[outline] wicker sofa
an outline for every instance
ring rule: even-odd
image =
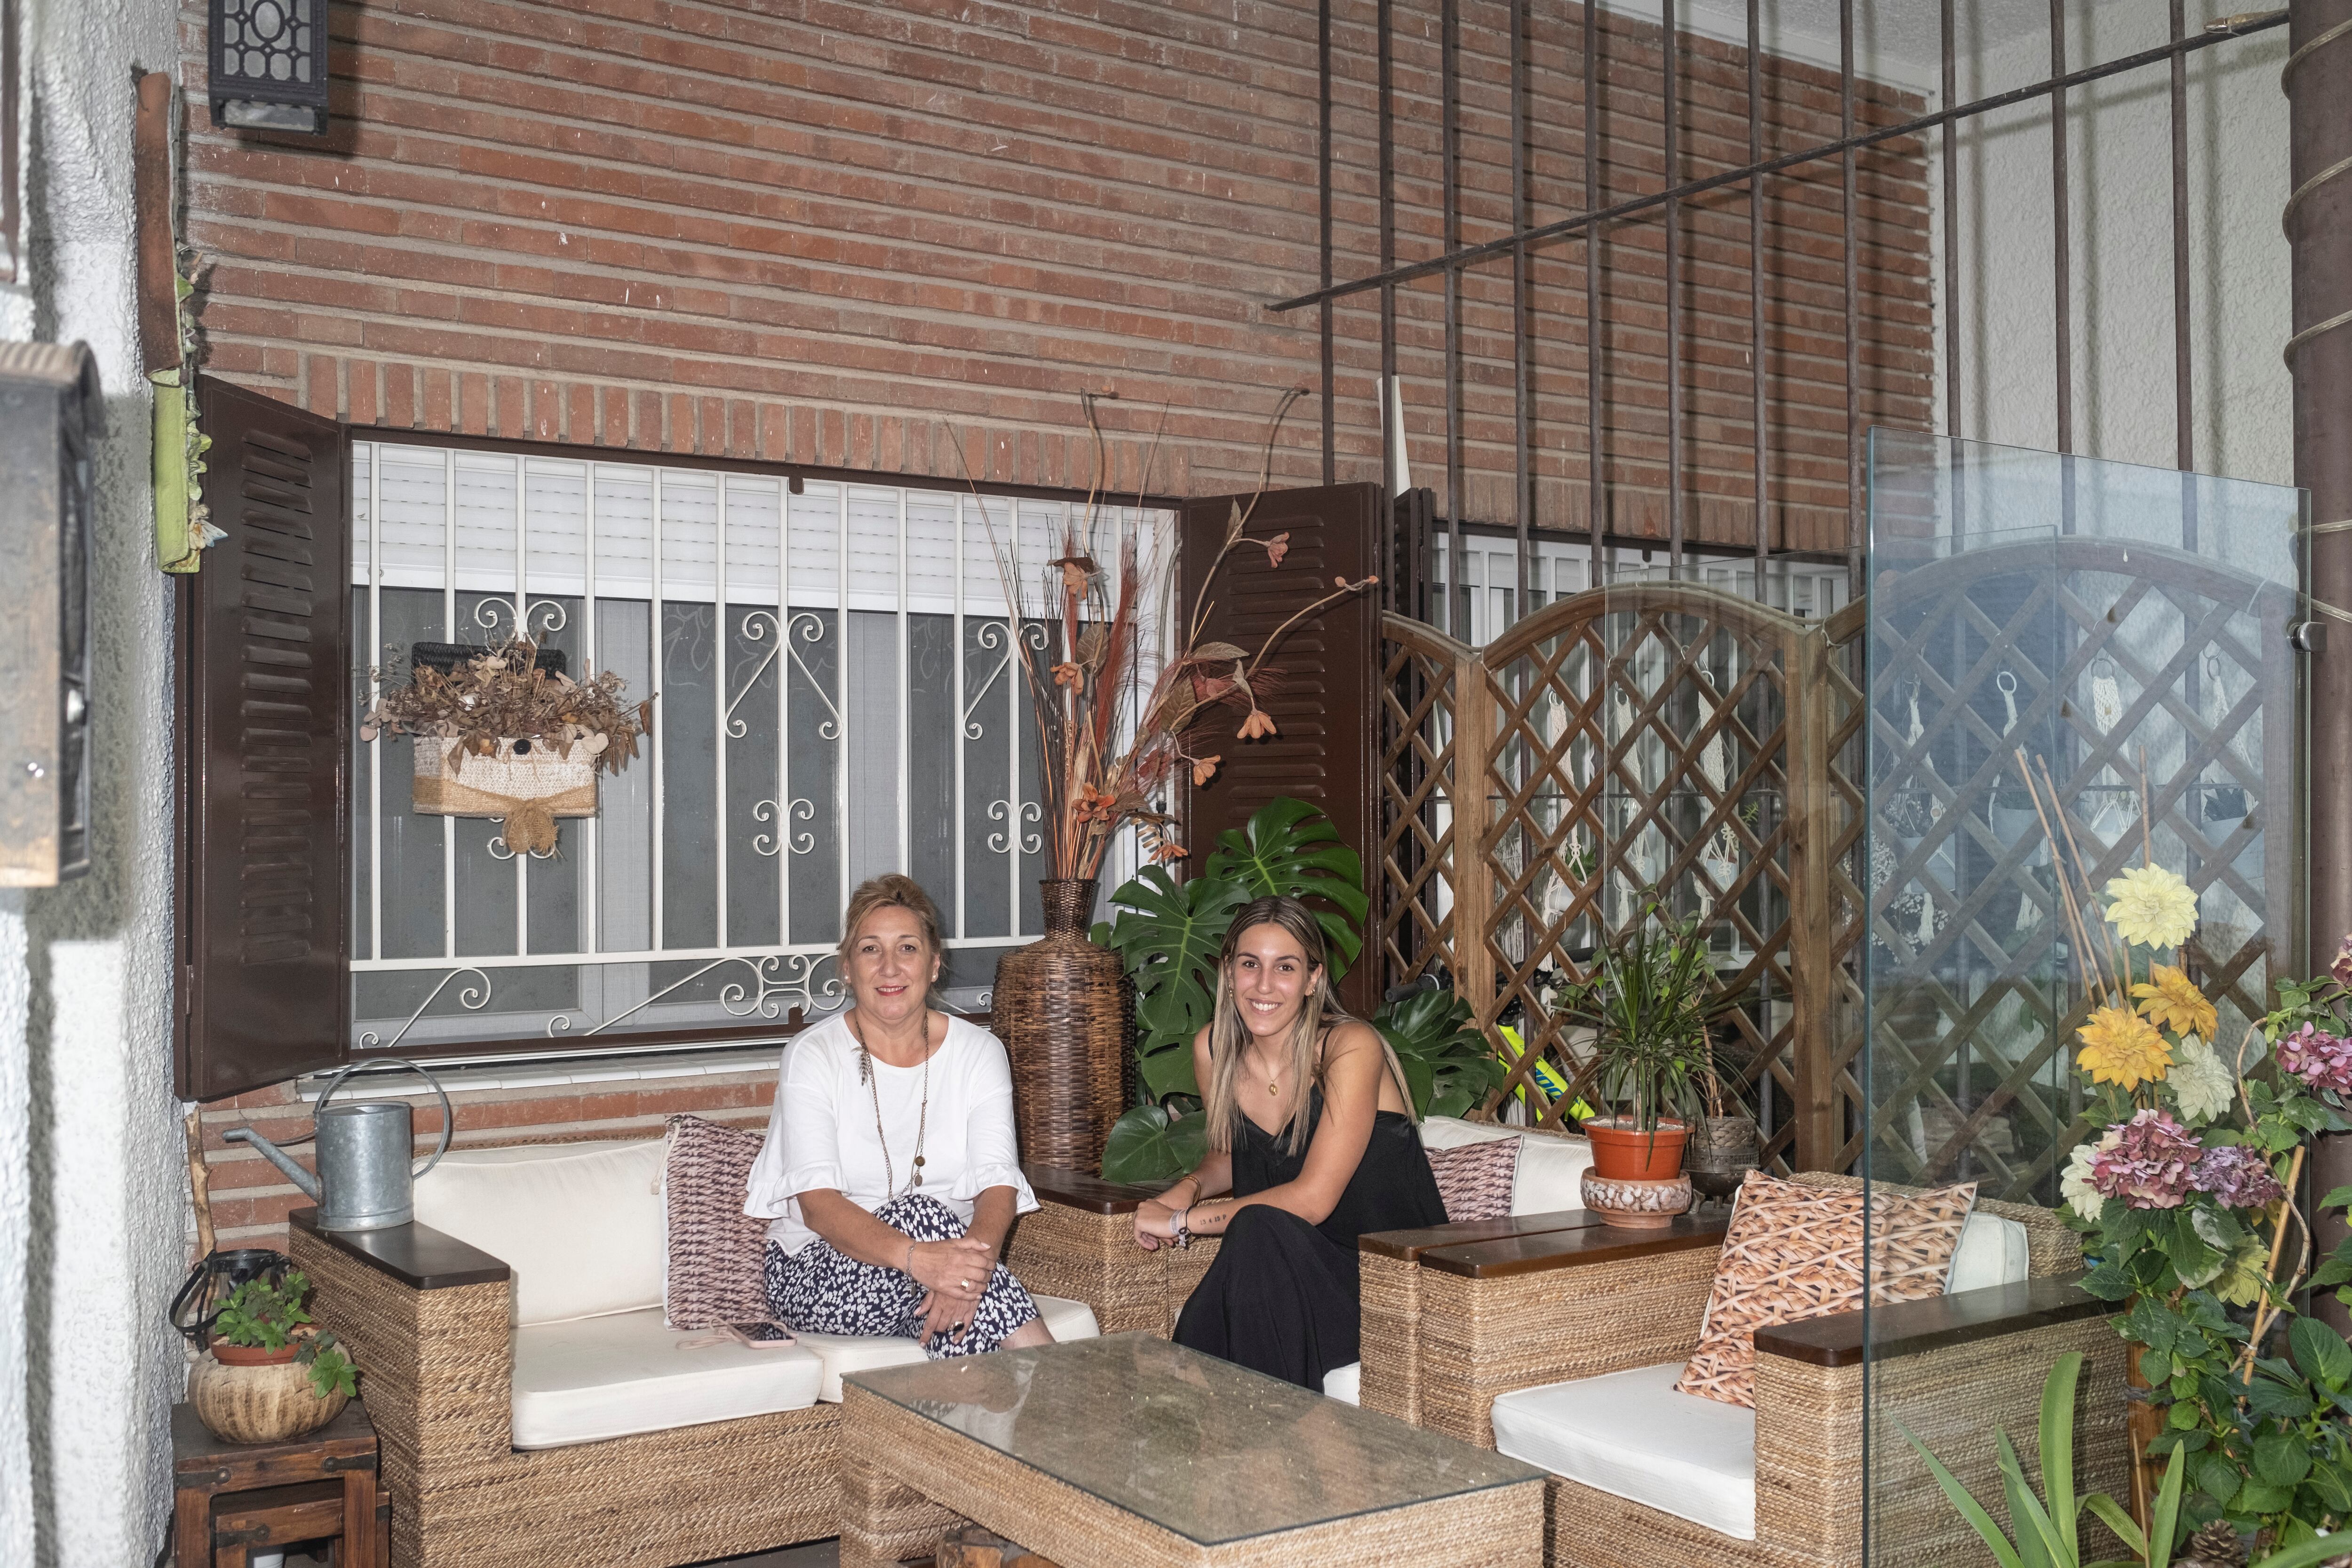
[[[393,1502],[392,1562],[401,1568],[445,1568],[494,1562],[505,1568],[573,1568],[583,1563],[662,1568],[833,1535],[838,1528],[837,1431],[842,1373],[922,1359],[913,1340],[806,1335],[791,1347],[756,1348],[663,1327],[662,1145],[658,1142],[462,1151],[418,1184],[418,1223],[378,1232],[321,1233],[309,1209],[292,1216],[290,1254],[316,1283],[315,1315],[351,1346],[381,1447],[381,1479]],[[1097,1332],[1090,1305],[1040,1291],[1040,1305],[1058,1339]]]
[[[1367,1403],[1376,1365],[1412,1363],[1410,1419],[1552,1469],[1546,1563],[1553,1568],[1861,1568],[1864,1429],[1871,1434],[1870,1505],[1875,1556],[1922,1566],[1981,1563],[1982,1546],[1948,1506],[1901,1434],[1916,1432],[1980,1496],[2000,1494],[1993,1432],[2007,1429],[2029,1468],[2036,1462],[2039,1394],[2051,1364],[2067,1350],[2085,1354],[2075,1437],[2080,1486],[2121,1495],[2127,1483],[2123,1345],[2108,1320],[2113,1309],[2071,1283],[2082,1266],[2076,1238],[2053,1213],[1987,1201],[1977,1215],[2007,1222],[2011,1262],[2022,1233],[2022,1279],[1875,1310],[1845,1313],[1759,1332],[1754,1412],[1671,1393],[1672,1373],[1696,1346],[1726,1221],[1685,1216],[1660,1233],[1589,1226],[1419,1250],[1411,1345],[1375,1342],[1373,1265],[1391,1238],[1365,1237]],[[1851,1178],[1811,1175],[1808,1184],[1854,1185]],[[1864,1401],[1865,1351],[1873,1382]]]

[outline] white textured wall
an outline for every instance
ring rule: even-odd
[[[2284,29],[2221,44],[2191,56],[2189,79],[2189,215],[2197,468],[2236,478],[2285,483],[2291,480],[2291,384],[2279,354],[2289,331],[2288,250],[2277,220],[2287,194],[2287,110],[2278,80],[2285,52]],[[2074,449],[2094,456],[2171,468],[2176,458],[2168,72],[2159,66],[2075,89],[2070,95]],[[2049,101],[2045,99],[1979,120],[1961,137],[1956,215],[1960,240],[1959,276],[1946,286],[1960,324],[1961,433],[1974,438],[2044,448],[2055,446],[2054,275]],[[2164,42],[2167,7],[2151,0],[2070,1],[2070,68],[2116,58]],[[2046,32],[2014,37],[1970,58],[1965,22],[1959,91],[1964,101],[2048,79],[2051,63]],[[2232,7],[2189,0],[2189,27]]]
[[[94,871],[83,880],[0,906],[0,1563],[145,1568],[165,1550],[170,1503],[168,1410],[184,1388],[184,1356],[163,1317],[182,1269],[184,1189],[170,1067],[170,590],[152,564],[149,412],[136,341],[131,175],[134,71],[174,63],[173,6],[166,0],[32,0],[24,21],[28,70],[27,288],[0,303],[0,331],[92,345],[106,390],[110,432],[100,456],[93,578]]]

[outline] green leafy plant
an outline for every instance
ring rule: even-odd
[[[1703,921],[1670,918],[1654,893],[1646,896],[1633,923],[1597,954],[1584,975],[1563,985],[1554,1008],[1562,1024],[1591,1029],[1601,1068],[1595,1089],[1600,1097],[1632,1118],[1638,1131],[1654,1133],[1664,1116],[1694,1117],[1704,1108],[1715,1070],[1711,1032],[1715,1023],[1738,1003],[1739,994],[1717,982]]]
[[[1307,903],[1325,934],[1331,979],[1338,980],[1362,952],[1360,926],[1369,912],[1360,858],[1318,807],[1293,797],[1276,797],[1258,809],[1242,829],[1227,829],[1192,879],[1180,883],[1162,866],[1150,867],[1113,892],[1118,920],[1095,926],[1094,941],[1118,952],[1136,989],[1139,1076],[1145,1101],[1122,1116],[1108,1141],[1102,1172],[1108,1180],[1141,1183],[1172,1179],[1197,1165],[1207,1151],[1191,1044],[1213,1014],[1217,954],[1235,912],[1255,898],[1285,894]],[[1397,1051],[1418,1111],[1456,1115],[1475,1106],[1501,1080],[1501,1068],[1476,1032],[1466,1027],[1468,1006],[1442,993],[1422,993],[1381,1011],[1371,1021]]]
[[[2082,1354],[2070,1352],[2060,1358],[2045,1380],[2039,1418],[2041,1496],[2034,1495],[2006,1431],[1995,1435],[2010,1531],[2004,1533],[1989,1510],[1913,1432],[1896,1423],[1956,1511],[1972,1527],[2000,1568],[2168,1568],[2192,1521],[2181,1506],[2189,1463],[2187,1450],[2175,1448],[2151,1505],[2149,1528],[2144,1534],[2126,1510],[2105,1493],[2075,1496],[2073,1436]],[[2261,1559],[2252,1568],[2314,1568],[2343,1553],[2344,1541],[2309,1533]],[[2133,1555],[2127,1558],[2084,1561],[2080,1536],[2081,1516],[2085,1510],[2099,1518]]]
[[[1507,1071],[1473,1023],[1475,1014],[1468,1002],[1451,991],[1424,990],[1384,1005],[1371,1021],[1396,1053],[1418,1114],[1461,1117],[1478,1106],[1503,1083]]]
[[[1285,895],[1304,901],[1315,913],[1326,939],[1330,980],[1336,984],[1348,971],[1362,949],[1359,930],[1369,912],[1360,858],[1341,841],[1337,829],[1316,805],[1292,797],[1276,796],[1255,812],[1243,830],[1225,829],[1202,870],[1207,878],[1234,880],[1246,889],[1245,900]]]
[[[1211,1022],[1218,952],[1234,915],[1252,896],[1239,880],[1203,874],[1180,884],[1162,868],[1154,866],[1119,888],[1112,897],[1121,909],[1116,922],[1097,925],[1093,939],[1118,952],[1137,993],[1136,1047],[1143,1091],[1156,1103],[1173,1094],[1198,1095],[1190,1045],[1200,1028]]]
[[[339,1392],[348,1396],[356,1392],[356,1370],[331,1332],[313,1329],[313,1320],[305,1306],[312,1286],[300,1271],[289,1271],[276,1282],[264,1276],[239,1282],[224,1302],[211,1328],[213,1338],[232,1345],[272,1351],[297,1345],[295,1362],[307,1367],[314,1393],[322,1399]]]

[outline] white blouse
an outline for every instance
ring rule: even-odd
[[[978,1195],[993,1185],[1013,1187],[1019,1214],[1039,1207],[1018,1163],[1009,1058],[1002,1043],[986,1029],[950,1016],[944,1042],[929,1061],[928,1114],[924,1110],[925,1066],[901,1068],[874,1058],[872,1084],[859,1082],[859,1048],[844,1010],[796,1037],[785,1049],[764,1146],[749,1174],[746,1215],[771,1218],[770,1238],[791,1255],[816,1237],[801,1215],[797,1194],[820,1188],[838,1191],[871,1213],[908,1188],[919,1128],[923,1133],[920,1194],[938,1199],[970,1225]],[[877,1137],[877,1094],[883,1138]]]

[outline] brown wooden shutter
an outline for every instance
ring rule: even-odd
[[[1379,917],[1378,830],[1375,765],[1379,593],[1355,595],[1287,634],[1269,662],[1283,672],[1282,684],[1262,704],[1278,725],[1276,735],[1244,742],[1228,732],[1212,748],[1224,759],[1214,779],[1188,794],[1188,841],[1195,856],[1206,857],[1221,830],[1242,826],[1257,808],[1276,795],[1291,795],[1318,805],[1365,863],[1374,931]],[[1335,575],[1352,581],[1378,573],[1389,512],[1375,484],[1267,491],[1250,516],[1249,534],[1259,539],[1287,531],[1291,549],[1280,570],[1265,571],[1263,555],[1236,558],[1216,580],[1207,636],[1253,650],[1288,616],[1331,588]],[[1233,505],[1249,498],[1224,496],[1186,501],[1181,514],[1184,545],[1182,604],[1190,606],[1223,540]],[[1341,999],[1349,1011],[1367,1016],[1380,1005],[1380,963],[1370,942],[1341,985]]]
[[[345,839],[350,578],[343,426],[210,378],[201,384],[202,426],[212,440],[203,493],[223,538],[204,553],[200,572],[180,579],[181,673],[185,697],[180,749],[182,1010],[177,1086],[182,1098],[209,1100],[338,1063],[347,1055],[349,870]]]

